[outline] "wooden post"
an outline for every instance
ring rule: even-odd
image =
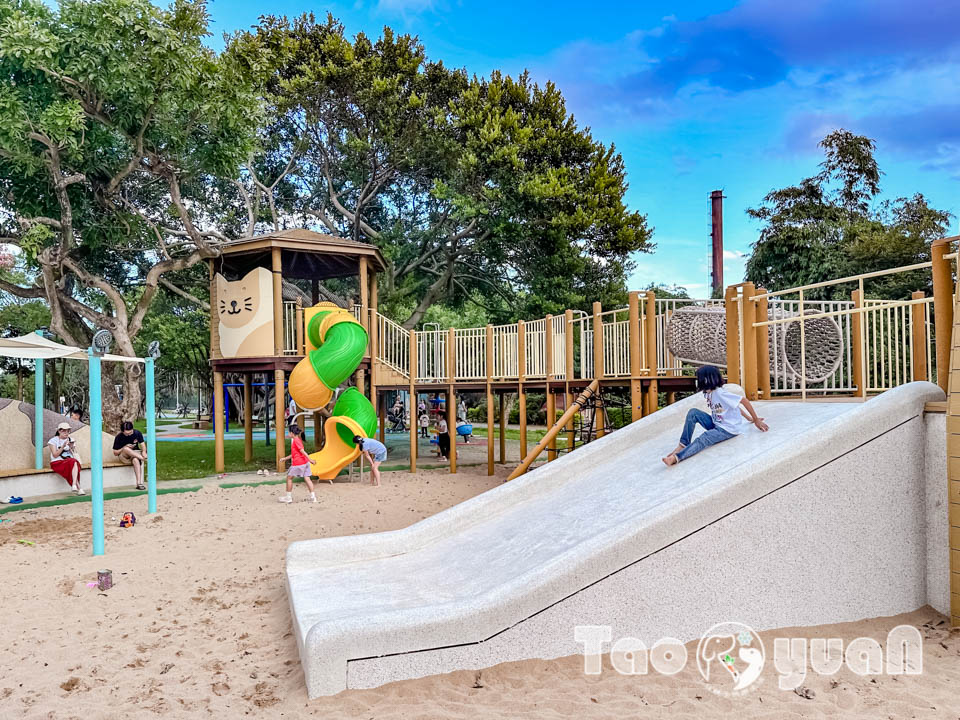
[[[213,415],[213,419],[215,434],[215,472],[221,473],[225,472],[224,449],[224,438],[225,422],[223,402],[224,395],[223,380],[223,373],[214,371],[213,376],[214,382],[213,397],[210,405]]]
[[[952,627],[960,627],[960,348],[954,339],[948,358],[950,391],[947,395],[946,442],[948,489],[948,530],[951,600],[950,607],[951,623]],[[953,338],[960,336],[960,315],[955,308],[953,314],[954,324],[951,334]],[[944,325],[937,325],[935,329],[937,334],[939,352],[939,341],[945,330]],[[940,368],[938,364],[938,376]]]
[[[639,292],[633,291],[628,294],[629,338],[629,352],[631,383],[630,387],[631,407],[631,421],[637,421],[644,415],[643,396],[643,387],[640,379],[643,361],[641,337],[641,329],[639,306]]]
[[[739,357],[739,320],[737,302],[737,291],[736,287],[731,286],[726,288],[725,293],[726,343],[727,382],[740,384],[741,380]]]
[[[447,366],[449,387],[447,395],[447,422],[450,444],[449,464],[451,473],[457,473],[457,457],[456,442],[457,438],[456,423],[456,406],[457,400],[455,388],[456,372],[456,338],[455,329],[449,328],[447,338]]]
[[[285,408],[284,371],[279,368],[275,368],[275,428],[276,440],[275,444],[276,454],[276,469],[278,473],[284,470],[284,461],[281,460],[286,454],[285,450],[286,446],[285,433],[288,425],[283,421]]]
[[[571,384],[574,379],[574,340],[573,311],[568,308],[565,312],[565,377],[566,381],[565,386],[566,398],[565,409],[569,409],[574,401],[574,397],[571,391]],[[575,421],[574,414],[570,414],[566,427],[567,437],[567,452],[574,448],[575,433]]]
[[[654,291],[648,290],[646,294],[646,309],[645,324],[647,341],[645,346],[646,364],[651,378],[647,387],[647,413],[651,414],[657,411],[659,403],[657,346],[656,341],[656,297]]]
[[[494,399],[491,378],[494,364],[493,355],[493,326],[487,323],[485,337],[485,364],[486,388],[487,434],[487,461],[488,477],[495,474],[494,452],[494,430],[495,426],[494,409]]]
[[[927,352],[924,314],[924,305],[919,303],[911,306],[911,331],[912,380],[917,381],[927,381]],[[914,291],[911,298],[917,300],[925,298],[925,291]]]
[[[950,239],[942,238],[933,242],[931,247],[934,308],[934,332],[936,352],[937,383],[945,393],[949,393],[951,342],[954,320],[954,287],[951,262],[943,257],[950,252]]]
[[[273,297],[274,307],[273,311],[274,317],[274,355],[279,356],[283,354],[283,311],[282,288],[282,250],[276,247],[271,249]],[[280,438],[284,436],[279,433]]]
[[[244,460],[247,464],[253,460],[253,424],[252,419],[253,407],[252,384],[252,376],[248,373],[243,373],[243,413],[244,435]]]
[[[376,273],[370,271],[369,292],[370,297],[369,308],[368,330],[370,354],[370,366],[369,381],[371,398],[377,398],[378,360],[379,337],[377,284]],[[384,410],[380,420],[382,429],[386,420],[385,404]],[[413,424],[413,414],[411,410],[411,424]],[[383,439],[383,430],[381,430],[381,442]]]
[[[386,426],[387,421],[386,394],[383,392],[378,392],[373,384],[371,376],[371,392],[375,399],[375,407],[377,408],[378,420],[378,434],[380,442],[385,442]],[[415,424],[411,416],[411,425]]]
[[[417,337],[416,331],[412,330],[409,333],[409,390],[412,406],[414,408],[417,396],[416,389],[416,381],[418,372]],[[410,473],[416,472],[417,466],[418,442],[416,425],[413,423],[411,415],[410,440]]]
[[[744,344],[743,353],[743,359],[744,367],[742,373],[744,389],[748,400],[756,400],[758,396],[758,383],[757,360],[758,355],[757,344],[757,333],[753,323],[756,315],[755,304],[752,298],[756,293],[754,283],[747,282],[742,284],[742,294],[743,322],[742,335]]]
[[[322,447],[323,439],[323,425],[324,419],[320,412],[314,412],[313,415],[314,443],[314,447],[315,451],[319,451]]]
[[[295,330],[296,334],[296,355],[305,355],[304,324],[303,317],[302,298],[298,296],[296,300],[296,326]]]
[[[214,259],[208,260],[209,280],[210,312],[210,352],[209,357],[212,359],[219,359],[221,355],[219,344],[219,322],[218,311],[217,284],[215,281],[215,276]]]
[[[863,374],[863,339],[861,329],[864,316],[860,313],[853,313],[851,317],[852,353],[852,379],[856,389],[854,393],[855,397],[866,398],[866,386]],[[859,290],[853,290],[850,295],[855,310],[863,306],[862,298]]]
[[[602,307],[600,302],[594,302],[592,307],[593,311],[593,345],[594,379],[601,380],[604,375],[603,334],[603,327],[601,315]],[[604,413],[601,405],[596,403],[593,410],[594,418],[595,438],[603,437],[605,429]]]
[[[757,368],[759,387],[762,398],[766,400],[771,399],[771,381],[769,347],[769,334],[770,326],[756,328],[757,360]],[[768,298],[764,297],[755,302],[755,322],[764,322],[768,320],[769,309]],[[766,290],[758,287],[757,294],[765,294]]]
[[[527,430],[526,407],[526,394],[524,389],[525,371],[526,370],[525,325],[524,321],[518,321],[518,394],[520,459],[523,460],[527,453]]]
[[[545,352],[546,376],[545,380],[546,400],[546,426],[548,430],[556,423],[556,398],[552,386],[552,382],[554,378],[554,354],[553,315],[547,314],[545,320]],[[555,434],[548,443],[547,462],[557,459],[557,447]]]
[[[366,355],[370,353],[369,338],[369,313],[368,260],[366,256],[360,256],[359,261],[358,275],[360,302],[360,321],[364,328],[368,333],[368,346]]]
[[[500,419],[499,424],[499,464],[505,464],[506,460],[506,426],[508,414],[505,405],[505,396],[503,390],[499,394],[499,415]]]

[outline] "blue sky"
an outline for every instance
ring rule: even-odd
[[[598,3],[413,0],[361,0],[320,5],[292,0],[264,2],[212,0],[214,34],[252,27],[261,13],[296,15],[309,10],[322,17],[329,10],[349,31],[378,35],[384,25],[420,36],[430,57],[483,76],[497,68],[513,76],[528,68],[537,81],[553,80],[565,94],[570,112],[602,142],[615,145],[624,157],[629,179],[628,206],[645,213],[654,229],[655,253],[638,255],[631,288],[641,288],[652,282],[685,285],[694,296],[704,296],[708,282],[709,191],[722,188],[725,195],[725,281],[742,280],[744,260],[758,228],[744,213],[769,191],[813,174],[821,157],[815,143],[833,128],[841,127],[876,138],[885,199],[922,192],[935,207],[960,215],[956,189],[960,167],[960,3],[949,0],[774,0]]]

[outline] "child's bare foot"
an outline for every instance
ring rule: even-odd
[[[661,459],[667,467],[677,464],[678,460],[675,453],[671,453],[671,454]]]

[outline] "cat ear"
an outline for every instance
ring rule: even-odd
[[[270,271],[260,267],[256,267],[246,274],[242,280],[245,283],[250,283],[251,286],[255,286],[264,280],[263,275],[270,277]]]
[[[216,289],[219,297],[226,289],[228,283],[223,275],[219,273],[215,274],[216,284]]]

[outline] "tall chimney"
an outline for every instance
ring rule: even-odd
[[[724,289],[723,272],[723,214],[722,205],[724,197],[721,190],[715,190],[710,193],[711,207],[711,228],[712,250],[712,289],[714,294],[722,293]]]

